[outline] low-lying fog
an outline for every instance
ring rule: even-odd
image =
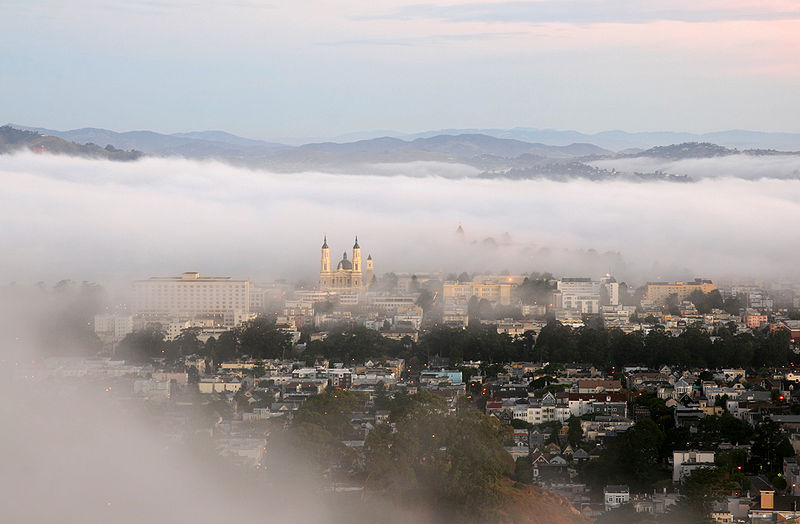
[[[316,173],[280,174],[236,168],[221,163],[155,158],[123,163],[25,153],[0,157],[3,190],[0,194],[0,282],[68,279],[118,283],[154,275],[172,275],[187,270],[263,280],[282,277],[316,279],[322,235],[327,234],[334,260],[351,247],[356,233],[365,254],[372,253],[378,271],[549,271],[559,276],[598,275],[609,271],[628,279],[679,278],[690,276],[794,276],[800,243],[800,180],[768,178],[744,180],[775,171],[775,158],[728,158],[679,162],[680,174],[696,175],[686,166],[720,178],[703,178],[695,183],[490,180],[469,177],[471,168],[464,167],[465,178],[454,178],[459,166],[415,163],[373,167],[375,176]],[[458,224],[464,225],[465,239],[454,235]]]
[[[657,171],[680,175],[686,175],[694,179],[732,177],[753,180],[768,178],[791,179],[800,179],[800,155],[760,155],[739,154],[722,157],[702,158],[693,158],[677,160],[670,160],[652,157],[642,157],[618,159],[607,159],[590,162],[591,165],[609,170],[614,169],[630,174],[637,172],[642,173],[651,173]]]

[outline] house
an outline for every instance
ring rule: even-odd
[[[615,392],[621,391],[621,385],[619,380],[591,379],[585,379],[581,380],[578,380],[577,385],[578,393],[592,393]]]
[[[673,482],[682,482],[684,478],[691,474],[694,470],[705,467],[710,468],[716,467],[715,462],[715,453],[712,451],[676,451],[673,452]]]
[[[688,383],[682,378],[674,382],[674,392],[675,398],[679,399],[685,395],[691,395],[692,390],[692,386]]]
[[[582,463],[588,461],[590,457],[589,453],[581,448],[578,448],[574,453],[572,457],[574,462]]]
[[[798,501],[800,497],[786,496],[776,496],[774,490],[765,488],[759,491],[759,497],[754,507],[750,509],[748,516],[753,523],[762,522],[774,522],[779,521],[796,522],[800,517],[800,510],[797,509],[800,505]]]
[[[535,450],[531,455],[531,461],[533,474],[533,478],[538,479],[541,475],[541,468],[545,467],[549,464],[548,460],[544,454],[537,450]]]
[[[628,485],[609,485],[604,488],[604,502],[605,510],[608,511],[619,507],[630,502],[630,493]]]

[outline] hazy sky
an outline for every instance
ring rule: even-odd
[[[549,127],[593,132],[606,129],[706,131],[735,128],[799,132],[797,95],[800,80],[800,7],[796,0],[643,0],[636,2],[586,0],[484,1],[479,2],[378,0],[329,2],[298,0],[288,2],[167,0],[3,0],[0,4],[0,118],[10,122],[61,129],[92,126],[121,130],[150,129],[166,132],[220,128],[251,137],[324,136],[373,128],[412,131],[450,127]]]

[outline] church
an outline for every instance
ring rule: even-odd
[[[321,290],[361,291],[369,288],[374,280],[374,267],[371,255],[367,256],[366,267],[362,270],[361,250],[356,236],[352,254],[352,260],[348,259],[345,251],[335,270],[331,267],[330,250],[327,243],[327,237],[325,236],[321,251],[321,256],[319,286]]]

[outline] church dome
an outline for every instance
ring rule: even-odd
[[[347,255],[346,252],[345,252],[341,261],[338,263],[337,270],[352,270],[353,267],[351,262],[347,259]]]

